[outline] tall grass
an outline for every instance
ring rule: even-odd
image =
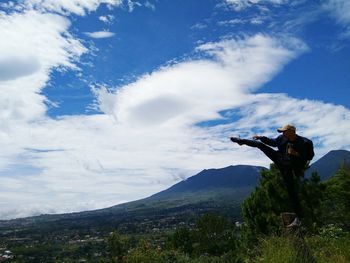
[[[282,263],[350,263],[350,237],[346,236],[332,239],[326,239],[321,236],[317,236],[302,238],[295,236],[290,236],[278,237],[274,236],[261,240],[259,248],[259,255],[254,258],[251,262]]]
[[[317,236],[308,238],[307,242],[315,257],[318,263],[350,263],[350,235],[347,236],[330,239]]]

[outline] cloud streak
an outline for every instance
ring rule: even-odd
[[[338,23],[344,26],[345,26],[345,31],[344,36],[346,37],[350,37],[350,2],[346,0],[329,0],[325,2],[323,6],[325,10],[329,11],[331,15],[337,22]]]
[[[232,6],[233,6],[236,11],[239,11],[246,8],[250,7],[254,5],[263,4],[267,3],[279,5],[288,3],[290,1],[288,0],[224,0],[226,3]]]
[[[95,32],[85,32],[84,34],[88,36],[89,37],[97,39],[105,38],[109,38],[114,36],[115,34],[115,33],[107,31],[99,31]]]
[[[58,13],[62,15],[66,15],[73,14],[84,16],[87,12],[91,12],[96,10],[101,4],[105,4],[112,7],[114,6],[118,6],[122,4],[122,0],[86,0],[82,1],[78,0],[25,0],[22,8],[28,9],[32,9],[37,10],[41,12],[53,12]]]

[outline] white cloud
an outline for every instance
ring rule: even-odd
[[[34,74],[36,72],[40,70],[40,64],[37,58],[33,56],[23,57],[10,56],[6,56],[2,58],[0,58],[0,81],[4,81],[14,79],[28,75]]]
[[[335,20],[340,24],[341,24],[346,27],[346,30],[344,34],[346,37],[350,37],[350,1],[346,0],[329,0],[325,2],[323,6],[325,10],[329,11]]]
[[[110,6],[118,6],[122,4],[122,0],[83,0],[85,1],[77,0],[25,0],[25,8],[35,9],[44,12],[55,12],[66,15],[72,13],[79,15],[84,15],[88,12],[95,11],[98,7],[98,6],[102,4],[106,4]]]
[[[191,29],[195,29],[200,30],[207,28],[207,25],[202,23],[197,23],[191,27]]]
[[[268,3],[275,4],[279,5],[284,4],[289,2],[289,0],[224,0],[227,4],[232,5],[236,11],[240,11],[240,10],[244,9],[253,5],[262,4]]]
[[[51,45],[43,47],[46,52],[41,52],[40,46],[33,48],[42,66],[39,72],[26,76],[7,81],[1,99],[7,99],[2,112],[4,121],[1,131],[3,152],[0,163],[2,168],[11,173],[10,167],[23,162],[38,172],[34,175],[23,177],[1,176],[5,181],[2,197],[6,206],[1,208],[4,213],[9,213],[9,207],[27,207],[36,211],[39,206],[43,212],[52,211],[53,206],[59,208],[56,212],[61,212],[100,207],[143,197],[162,189],[177,180],[208,167],[220,167],[234,163],[250,163],[254,156],[253,152],[233,153],[225,138],[218,137],[194,125],[196,122],[220,117],[217,112],[222,109],[245,105],[249,93],[274,75],[290,60],[306,48],[297,41],[289,39],[289,49],[281,41],[261,35],[235,40],[227,40],[217,43],[209,43],[199,47],[197,52],[205,52],[215,59],[190,61],[164,68],[112,93],[108,93],[103,88],[97,91],[101,109],[105,114],[99,115],[66,117],[56,120],[49,119],[45,115],[44,97],[37,94],[47,81],[48,69],[60,65],[74,67],[71,60],[85,50],[68,35],[64,39],[61,32],[57,37],[58,46],[45,39],[38,42]],[[44,34],[36,30],[35,39],[53,30],[52,34],[66,30],[69,24],[64,19],[49,15],[57,24],[39,23],[49,27]],[[20,189],[22,202],[18,205],[18,198],[13,198],[15,186]],[[24,20],[20,25],[24,26],[22,35],[27,37],[28,23]],[[43,15],[31,11],[31,17],[38,15],[38,19]],[[261,164],[265,161],[255,160],[251,164]],[[8,42],[12,44],[14,36],[9,35]],[[33,82],[38,75],[44,80]],[[13,26],[10,31],[22,32]],[[51,46],[50,59],[46,53]],[[69,202],[73,196],[77,204]],[[9,17],[6,21],[10,21],[18,17]],[[31,77],[31,85],[26,84]],[[25,42],[17,39],[16,43]],[[56,57],[56,53],[64,55]]]
[[[237,18],[229,20],[220,21],[219,20],[218,25],[223,26],[233,26],[246,24],[259,25],[263,24],[266,19],[267,18],[260,16],[259,18],[258,16],[256,17],[244,19],[240,18],[241,19]]]
[[[106,16],[101,16],[100,15],[99,20],[107,24],[111,24],[114,20],[116,18],[112,15],[108,15]]]
[[[129,12],[133,12],[133,10],[134,10],[136,6],[141,7],[142,5],[142,4],[136,1],[131,0],[127,0],[127,4],[129,9]]]
[[[0,47],[0,120],[2,124],[0,129],[1,145],[4,152],[0,156],[0,170],[10,174],[9,168],[16,164],[21,165],[26,161],[21,158],[31,130],[30,123],[39,122],[46,116],[45,97],[40,94],[49,79],[50,72],[54,69],[77,69],[76,62],[86,50],[81,44],[69,34],[68,29],[71,23],[65,18],[58,15],[43,13],[33,10],[23,10],[19,12],[5,13],[0,14],[0,32],[1,36]],[[1,187],[20,187],[23,182],[14,178],[10,182],[3,173],[0,180],[6,183]],[[10,194],[6,190],[3,195]],[[13,202],[18,199],[14,198]]]
[[[118,91],[114,109],[114,114],[119,122],[137,125],[140,120],[152,124],[156,119],[158,124],[173,120],[184,119],[186,124],[190,121],[191,123],[217,117],[217,113],[220,109],[232,107],[239,105],[247,92],[253,90],[269,79],[281,69],[286,62],[296,56],[298,52],[305,50],[305,46],[294,40],[293,48],[297,50],[293,51],[285,48],[276,40],[261,35],[241,40],[228,40],[217,43],[209,43],[201,46],[197,49],[214,57],[214,61],[208,60],[192,61],[165,68],[151,75],[142,77],[141,79]],[[166,107],[169,103],[173,107]],[[290,45],[293,40],[289,39]]]
[[[344,107],[318,101],[306,100],[308,99],[300,100],[289,97],[284,94],[261,94],[257,95],[252,95],[252,99],[249,105],[242,106],[240,114],[244,117],[233,125],[236,129],[243,130],[250,132],[257,129],[271,136],[276,135],[275,130],[270,128],[276,128],[281,126],[286,123],[291,123],[295,124],[301,134],[313,139],[317,149],[316,153],[318,158],[332,149],[350,149],[350,139],[347,135],[347,131],[350,127],[350,110]]]
[[[144,4],[144,6],[152,10],[153,11],[155,11],[156,10],[156,6],[150,2],[148,1],[147,0]]]
[[[348,25],[350,22],[350,2],[346,0],[328,0],[324,5],[324,7],[331,11],[338,22]]]
[[[107,31],[98,31],[96,32],[85,32],[84,34],[92,38],[100,39],[101,38],[109,38],[114,36],[115,34],[115,33]]]
[[[87,50],[66,31],[70,24],[68,20],[58,15],[44,14],[34,11],[29,11],[24,13],[16,13],[9,15],[4,15],[0,17],[0,33],[2,37],[0,44],[0,66],[1,70],[0,79],[0,107],[2,108],[0,118],[4,127],[15,121],[29,121],[37,119],[45,115],[46,108],[44,104],[45,98],[39,93],[45,85],[49,78],[50,71],[54,68],[67,68],[76,69],[75,61]]]

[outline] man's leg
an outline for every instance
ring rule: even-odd
[[[275,163],[280,170],[282,169],[284,165],[282,163],[282,158],[281,154],[277,151],[273,149],[265,144],[259,141],[255,140],[244,139],[236,138],[232,137],[230,141],[235,142],[239,144],[240,145],[246,145],[252,147],[258,148],[259,149],[270,159]]]
[[[292,208],[299,218],[303,216],[302,213],[301,205],[298,193],[298,184],[297,180],[300,178],[296,178],[296,174],[293,173],[297,172],[292,170],[293,169],[289,169],[287,170],[282,170],[281,172],[284,184],[286,188],[289,197],[290,203]]]

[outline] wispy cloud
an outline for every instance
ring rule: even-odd
[[[150,2],[148,1],[147,0],[144,4],[144,6],[152,10],[153,11],[155,11],[156,10],[156,6]]]
[[[289,0],[224,0],[226,3],[232,6],[233,6],[236,11],[239,11],[246,8],[254,5],[267,3],[280,5],[283,4],[288,3],[291,1]]]
[[[114,36],[115,34],[115,33],[107,31],[98,31],[96,32],[84,32],[84,34],[92,38],[100,39],[101,38],[109,38]]]
[[[89,12],[96,10],[100,4],[106,4],[110,6],[118,6],[122,4],[122,0],[86,0],[82,1],[78,0],[24,0],[24,8],[29,9],[27,8],[38,10],[42,12],[54,12],[59,13],[65,15],[71,14],[84,15]]]
[[[135,8],[135,7],[139,6],[138,7],[142,6],[142,4],[136,1],[128,0],[127,0],[127,4],[128,6],[129,12],[133,12]]]
[[[195,29],[200,30],[207,28],[207,25],[202,23],[197,23],[191,27],[191,29]]]
[[[223,26],[233,26],[246,24],[259,25],[263,24],[266,19],[265,17],[261,16],[260,17],[256,16],[257,17],[248,18],[242,19],[244,18],[237,18],[229,20],[220,21],[219,20],[218,25]]]
[[[99,20],[107,24],[109,24],[113,23],[113,22],[115,18],[113,15],[108,15],[104,16],[100,16],[99,19]]]
[[[346,37],[350,37],[350,2],[347,0],[329,0],[325,2],[323,6],[325,10],[329,11],[334,19],[339,23],[345,26],[345,30],[344,35]]]

